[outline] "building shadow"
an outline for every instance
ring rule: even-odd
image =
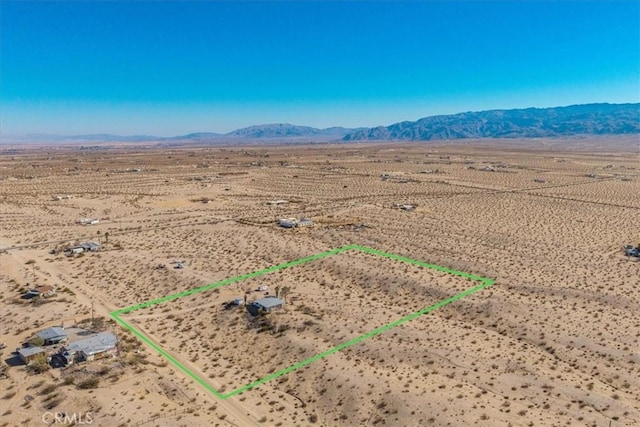
[[[24,362],[21,359],[17,354],[15,354],[10,357],[6,359],[5,358],[5,362],[8,366],[12,367],[19,366],[24,366]]]

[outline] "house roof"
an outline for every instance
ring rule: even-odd
[[[44,349],[40,347],[27,347],[19,350],[18,351],[19,356],[26,358],[30,356],[36,355],[44,352]]]
[[[34,288],[33,291],[39,293],[45,293],[50,292],[55,290],[55,288],[53,286],[49,285],[45,285]]]
[[[70,353],[81,351],[87,356],[104,352],[113,349],[118,343],[116,336],[109,332],[99,332],[96,336],[73,342],[66,346],[66,350]]]
[[[49,340],[59,338],[65,338],[68,336],[66,331],[60,327],[51,327],[40,331],[36,333],[36,337],[37,336],[45,340]]]
[[[101,248],[101,245],[95,242],[92,242],[91,241],[83,243],[79,246],[85,249]]]
[[[283,305],[284,303],[285,302],[281,299],[276,297],[270,296],[272,297],[266,297],[259,299],[254,302],[255,305],[258,305],[266,309],[272,308]]]

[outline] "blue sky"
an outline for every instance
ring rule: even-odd
[[[429,115],[498,108],[541,107],[593,102],[640,102],[640,2],[501,1],[318,2],[306,1],[261,2],[73,1],[4,1],[0,2],[0,122],[2,134],[41,133],[73,134],[98,133],[172,135],[198,131],[224,132],[252,124],[285,122],[318,127],[387,125],[402,120],[413,120]]]

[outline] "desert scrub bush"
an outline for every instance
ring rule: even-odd
[[[58,387],[54,384],[48,384],[40,390],[38,394],[42,395],[46,395],[51,393],[54,392],[57,388]]]
[[[99,378],[95,377],[91,377],[81,381],[76,386],[80,389],[90,389],[97,388],[100,382]]]
[[[44,345],[44,339],[40,337],[36,336],[29,339],[28,343],[32,346],[37,347]]]
[[[33,372],[37,374],[42,373],[48,371],[51,367],[48,363],[46,357],[42,356],[37,358],[28,365],[28,369]]]
[[[2,396],[3,401],[4,400],[6,400],[10,399],[16,395],[16,392],[14,391],[10,391],[6,393]]]

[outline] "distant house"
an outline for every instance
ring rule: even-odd
[[[43,348],[39,347],[28,347],[20,349],[17,353],[22,362],[28,365],[33,361],[45,355]]]
[[[71,256],[75,254],[79,254],[86,251],[91,252],[95,252],[100,250],[101,246],[99,243],[88,241],[90,242],[85,242],[78,245],[66,248],[64,252],[66,256]]]
[[[37,292],[39,295],[47,297],[54,295],[56,292],[56,288],[50,285],[43,285],[35,288],[31,291]]]
[[[283,200],[279,199],[277,200],[271,200],[266,202],[267,205],[280,205],[287,204],[288,202],[287,200]]]
[[[49,285],[43,285],[30,290],[21,297],[24,299],[28,299],[41,296],[44,297],[49,297],[55,295],[56,290],[53,286]]]
[[[89,218],[81,218],[78,222],[82,225],[94,225],[99,224],[100,220],[99,219]]]
[[[313,220],[309,218],[303,218],[299,219],[295,218],[283,218],[278,220],[278,225],[284,228],[291,228],[300,227],[313,226]]]
[[[394,203],[392,206],[394,208],[398,208],[405,211],[413,211],[416,207],[415,205],[407,204]]]
[[[257,300],[248,305],[247,306],[247,310],[251,315],[255,316],[259,315],[261,311],[266,312],[270,312],[284,307],[284,301],[281,299],[274,296],[268,296]]]
[[[295,218],[283,218],[278,220],[278,225],[284,228],[293,228],[297,226],[298,222],[299,221]]]
[[[86,242],[79,245],[81,247],[86,251],[88,251],[95,252],[99,250],[101,246],[99,243],[88,241],[90,242]]]
[[[627,256],[640,257],[640,246],[639,244],[637,248],[635,248],[631,245],[628,245],[624,247],[626,257]]]
[[[312,226],[314,223],[312,219],[308,218],[302,218],[299,220],[297,225],[300,227],[305,227]]]
[[[94,336],[68,344],[63,350],[61,354],[66,360],[67,365],[82,361],[86,361],[113,356],[117,353],[117,339],[115,335],[109,332],[100,332]]]
[[[66,249],[65,248],[64,254],[67,256],[71,256],[75,254],[79,254],[84,252],[84,248],[81,246],[76,246],[74,247],[70,247]]]
[[[50,327],[36,333],[36,336],[44,340],[44,345],[49,345],[56,344],[64,342],[68,340],[68,336],[66,331],[61,327]]]

